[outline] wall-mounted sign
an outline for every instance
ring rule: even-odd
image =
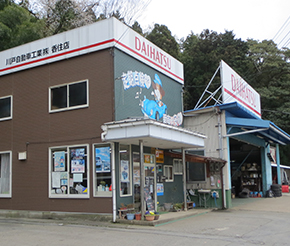
[[[127,54],[161,72],[182,84],[184,83],[183,78],[183,67],[182,63],[143,37],[126,25],[114,18],[99,21],[93,24],[78,28],[42,39],[10,49],[0,52],[0,76],[9,73],[62,60],[100,50],[112,47],[116,47]]]
[[[164,163],[164,151],[162,150],[156,150],[155,153],[156,159],[156,163]]]
[[[223,88],[223,103],[238,102],[244,106],[257,116],[261,118],[261,111],[260,96],[248,83],[229,66],[223,61],[221,61],[221,81]]]

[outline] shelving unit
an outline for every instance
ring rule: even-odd
[[[247,188],[251,191],[261,191],[262,187],[261,181],[262,181],[260,172],[256,170],[244,170],[246,171],[242,171],[241,180],[241,184],[243,188]]]

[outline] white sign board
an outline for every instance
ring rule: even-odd
[[[223,61],[221,61],[221,77],[222,89],[223,103],[238,102],[244,106],[253,113],[257,116],[261,118],[261,111],[260,96],[244,79],[240,76],[229,66]]]
[[[42,39],[26,44],[7,50],[0,52],[0,76],[6,74],[34,67],[92,52],[112,47],[116,47],[121,50],[162,73],[170,77],[183,85],[183,64],[134,31],[129,27],[114,18],[110,18],[93,24],[78,28],[62,33]]]

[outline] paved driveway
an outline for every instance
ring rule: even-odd
[[[278,198],[254,198],[242,200],[238,199],[234,201],[234,208],[227,210],[220,210],[206,213],[177,220],[153,227],[131,225],[109,224],[102,224],[101,226],[91,225],[84,225],[81,223],[69,224],[65,224],[61,221],[8,219],[0,219],[0,233],[1,245],[27,245],[31,246],[62,245],[77,246],[82,245],[87,246],[94,245],[124,245],[128,246],[133,245],[198,245],[209,245],[213,246],[228,245],[280,245],[290,245],[290,197],[288,194]]]

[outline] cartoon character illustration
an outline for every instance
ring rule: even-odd
[[[162,87],[162,83],[160,78],[156,73],[155,76],[154,82],[152,82],[152,86],[154,90],[151,94],[154,96],[155,100],[159,105],[160,107],[164,104],[163,103],[161,100],[165,94],[165,92]]]
[[[152,82],[152,86],[154,90],[152,91],[151,95],[153,95],[155,100],[150,100],[145,97],[147,96],[144,96],[144,100],[140,103],[142,113],[146,116],[152,119],[158,120],[163,117],[163,115],[167,113],[167,106],[161,101],[163,97],[165,94],[165,92],[162,87],[162,83],[160,78],[156,73],[155,76],[154,82]]]

